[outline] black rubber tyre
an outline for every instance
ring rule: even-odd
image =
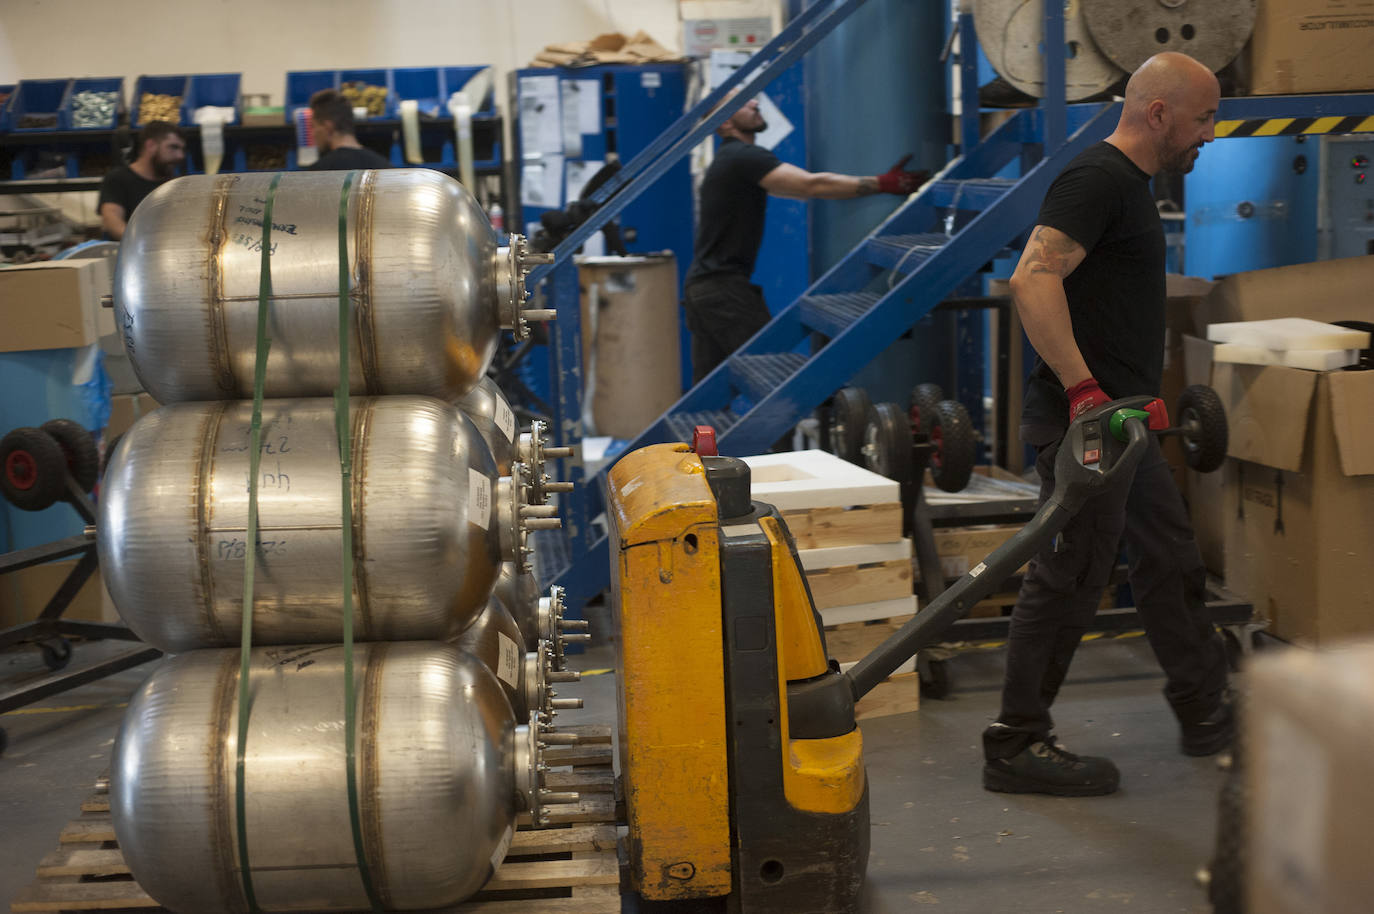
[[[865,468],[903,484],[910,482],[913,476],[912,437],[907,417],[899,406],[893,403],[881,403],[870,406],[864,434],[863,456]]]
[[[937,404],[944,399],[944,394],[939,385],[932,383],[923,383],[918,385],[913,389],[911,399],[910,418],[911,426],[914,432],[929,435],[929,426]]]
[[[828,420],[829,438],[834,454],[852,463],[861,464],[865,428],[871,401],[863,388],[847,387],[839,390],[833,396]]]
[[[66,460],[61,448],[50,435],[38,428],[23,427],[12,430],[0,440],[0,494],[17,507],[29,511],[41,511],[60,500],[65,493]]]
[[[1228,429],[1224,406],[1215,391],[1204,385],[1192,385],[1184,389],[1179,398],[1176,410],[1176,422],[1185,429],[1182,439],[1186,461],[1189,467],[1201,473],[1209,473],[1221,467],[1225,460],[1228,442]]]
[[[53,640],[40,642],[39,646],[45,666],[50,670],[56,672],[66,667],[71,659],[72,647],[67,639],[59,637]]]
[[[41,427],[42,431],[47,432],[58,444],[64,454],[69,472],[84,492],[91,493],[99,477],[100,467],[98,449],[93,435],[78,423],[68,419],[56,419],[44,423]]]
[[[1208,895],[1215,914],[1244,914],[1245,850],[1245,823],[1244,814],[1245,798],[1244,779],[1240,765],[1236,762],[1223,785],[1218,805],[1217,829],[1214,856],[1210,865],[1210,880],[1208,884]]]
[[[935,483],[941,490],[956,493],[966,487],[972,474],[976,453],[976,442],[970,419],[964,406],[956,401],[944,400],[936,405],[928,434],[936,448],[930,459],[930,469]]]

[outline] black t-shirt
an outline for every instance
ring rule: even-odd
[[[345,170],[390,168],[391,164],[388,159],[371,149],[364,147],[342,147],[333,149],[320,157],[315,164],[309,167],[309,170]]]
[[[1108,396],[1158,395],[1163,365],[1166,316],[1166,240],[1146,174],[1116,147],[1101,141],[1077,156],[1053,183],[1041,207],[1036,223],[1059,229],[1081,245],[1088,254],[1064,282],[1075,339],[1090,372]],[[1058,377],[1038,358],[1027,383],[1022,420],[1025,424],[1067,426],[1068,399]]]
[[[759,181],[781,163],[771,151],[731,137],[722,141],[701,183],[700,193],[699,222],[694,245],[694,258],[684,282],[732,273],[748,279],[752,274],[763,235],[767,195]]]
[[[97,214],[101,205],[108,202],[117,204],[124,209],[124,217],[126,221],[130,218],[138,204],[164,182],[159,180],[148,180],[137,174],[127,165],[122,165],[107,173],[102,180],[99,190]]]

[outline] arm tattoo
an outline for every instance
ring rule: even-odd
[[[856,196],[866,196],[875,194],[879,191],[877,179],[873,177],[863,177],[859,179]]]
[[[1050,233],[1042,226],[1037,228],[1027,249],[1026,266],[1031,274],[1048,273],[1063,278],[1071,271],[1068,260],[1077,245],[1072,239],[1058,232]]]

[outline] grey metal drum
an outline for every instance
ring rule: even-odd
[[[483,376],[474,387],[454,402],[473,422],[492,451],[500,475],[510,475],[512,463],[518,459],[517,454],[519,431],[515,415],[499,386],[488,376]]]
[[[462,627],[484,609],[506,555],[496,467],[475,426],[456,408],[427,397],[354,398],[350,406],[352,450],[353,624],[357,640],[440,640],[455,625]],[[252,403],[239,401],[166,405],[142,418],[123,437],[106,470],[99,508],[97,542],[104,581],[120,614],[140,637],[167,652],[239,644],[248,510],[249,435]],[[258,484],[259,524],[254,595],[253,641],[259,645],[341,641],[342,564],[341,487],[333,401],[325,398],[264,402]]]
[[[355,645],[357,799],[366,864],[380,900],[387,910],[421,909],[455,904],[480,889],[506,854],[518,811],[538,790],[526,727],[517,728],[499,685],[484,665],[455,648],[431,642]],[[247,911],[238,851],[235,774],[240,651],[193,651],[167,660],[132,698],[113,750],[110,803],[115,833],[132,874],[148,894],[172,911],[202,913]],[[253,697],[245,756],[247,856],[254,894],[261,910],[366,910],[370,907],[357,866],[347,801],[342,646],[254,648],[249,675]]]
[[[345,214],[350,315],[350,377],[354,394],[426,394],[449,400],[469,389],[486,371],[503,326],[526,332],[526,319],[549,319],[550,311],[524,311],[524,274],[542,256],[527,254],[522,238],[513,235],[511,248],[498,248],[495,232],[469,192],[453,180],[428,168],[354,172]],[[164,184],[138,206],[123,240],[112,292],[116,323],[144,388],[160,402],[251,398],[254,378],[263,221],[272,173],[182,177]],[[328,396],[338,384],[339,204],[347,172],[301,172],[282,175],[273,199],[266,397]]]

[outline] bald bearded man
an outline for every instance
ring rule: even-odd
[[[1165,339],[1165,239],[1148,181],[1159,171],[1190,172],[1203,145],[1211,141],[1219,96],[1217,80],[1206,67],[1184,54],[1162,53],[1145,62],[1130,78],[1119,123],[1112,134],[1074,159],[1051,186],[1011,282],[1012,297],[1038,358],[1027,382],[1021,428],[1022,440],[1037,448],[1042,502],[1054,490],[1054,458],[1071,419],[1113,398],[1159,394]],[[984,734],[984,787],[993,791],[1081,796],[1108,794],[1118,789],[1119,769],[1107,758],[1075,755],[1057,743],[1049,711],[1111,575],[1123,535],[1129,558],[1129,577],[1140,618],[1167,679],[1165,695],[1182,728],[1181,750],[1188,755],[1211,755],[1229,745],[1234,729],[1223,643],[1205,615],[1205,571],[1184,504],[1154,436],[1132,479],[1090,501],[1054,542],[1030,563],[1012,616],[1001,712]]]

